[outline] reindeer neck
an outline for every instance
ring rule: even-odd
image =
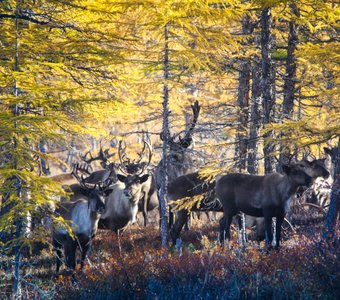
[[[289,176],[285,174],[286,175],[281,175],[282,177],[278,186],[279,191],[282,196],[281,200],[285,201],[284,202],[288,201],[291,197],[291,196],[295,194],[299,185],[298,185],[292,181],[292,180]]]

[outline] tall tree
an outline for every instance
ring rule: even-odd
[[[248,147],[248,158],[247,169],[250,174],[258,174],[259,168],[258,153],[258,149],[260,137],[260,132],[262,125],[262,109],[263,105],[262,102],[263,100],[261,91],[262,91],[260,84],[261,84],[261,62],[259,57],[256,54],[253,59],[252,76],[252,91],[251,102],[250,125]]]
[[[261,13],[261,57],[262,71],[261,84],[263,100],[264,125],[274,122],[275,94],[275,66],[272,57],[272,53],[274,46],[274,42],[272,34],[272,21],[271,8],[266,6]],[[263,151],[264,153],[264,165],[266,174],[271,173],[275,170],[275,163],[273,155],[274,145],[271,140],[273,136],[273,132],[269,130],[268,132],[264,134],[265,142]]]
[[[249,102],[250,81],[251,67],[251,63],[249,58],[245,58],[240,61],[239,82],[237,101],[237,104],[239,108],[239,123],[237,133],[236,154],[237,162],[236,164],[237,168],[240,172],[246,169],[247,155],[247,137],[248,133],[247,128],[248,128]],[[254,24],[253,26],[250,17],[247,13],[242,20],[242,35],[248,35],[252,34]]]

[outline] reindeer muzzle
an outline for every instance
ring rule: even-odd
[[[325,171],[322,177],[325,179],[328,179],[330,175],[330,173],[329,172],[325,170]]]
[[[102,214],[106,213],[105,212],[105,207],[100,207],[98,208],[97,209],[97,213]]]
[[[132,196],[132,193],[130,191],[126,190],[124,190],[124,195],[129,198],[133,197]]]

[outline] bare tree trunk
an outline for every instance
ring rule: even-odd
[[[261,84],[263,96],[264,124],[268,124],[274,121],[275,92],[275,67],[271,57],[271,52],[273,48],[273,40],[271,32],[272,23],[271,10],[270,8],[265,8],[261,14],[261,44],[262,66],[262,77]],[[264,155],[265,173],[267,174],[272,173],[275,169],[275,161],[273,155],[274,146],[270,139],[273,138],[273,132],[269,131],[264,135],[265,143],[263,151],[264,151]]]
[[[296,79],[297,61],[295,53],[299,39],[298,37],[299,27],[294,20],[289,22],[289,30],[288,43],[286,63],[286,70],[284,80],[284,84],[283,91],[284,97],[283,104],[282,119],[291,119],[293,115],[294,103],[295,97],[297,93],[296,86]],[[280,165],[289,163],[290,154],[292,145],[287,145],[286,147],[282,146],[280,148]],[[299,16],[299,12],[295,5],[291,4],[291,9],[294,15]]]
[[[14,215],[16,215],[16,230],[15,234],[16,240],[14,248],[15,258],[14,264],[13,285],[13,294],[15,299],[21,299],[20,271],[20,262],[21,258],[20,247],[20,239],[22,232],[22,219],[19,212]],[[19,73],[19,24],[18,19],[19,5],[19,1],[17,1],[15,15],[16,15],[15,22],[15,43],[14,66],[14,70]],[[21,190],[22,188],[20,179],[16,176],[15,186],[15,190],[19,200],[21,198]],[[18,164],[17,157],[12,157],[13,163],[13,169],[16,170],[18,169]],[[16,80],[14,83],[14,93],[15,97],[18,97],[18,88]],[[13,147],[15,151],[18,146],[18,142],[16,136],[14,136],[13,141]],[[13,108],[13,115],[19,115],[19,108],[17,104]],[[14,127],[17,128],[17,124],[15,121]]]
[[[236,167],[240,173],[246,169],[247,155],[247,133],[249,114],[249,101],[250,79],[251,64],[249,59],[243,59],[240,64],[238,93],[237,104],[239,108],[239,122],[237,136],[238,140],[236,144],[235,154],[236,160]],[[250,34],[253,30],[253,25],[250,20],[250,18],[247,14],[242,21],[242,35]]]
[[[159,192],[160,212],[160,216],[162,248],[165,249],[167,246],[168,217],[167,206],[167,196],[168,174],[168,169],[169,165],[167,152],[168,154],[169,124],[168,120],[169,112],[169,91],[167,83],[169,76],[169,53],[168,42],[169,26],[167,23],[164,28],[164,37],[165,41],[164,48],[164,74],[163,97],[163,126],[162,130],[163,134],[163,139],[162,158],[160,170],[160,182],[161,184]]]
[[[41,158],[40,157],[41,172],[46,175],[50,175],[50,171],[49,166],[45,159]],[[47,144],[42,138],[39,143],[39,151],[42,153],[47,153],[48,147],[47,149]]]
[[[246,169],[247,145],[247,136],[248,114],[249,98],[250,76],[250,60],[246,60],[241,62],[240,68],[239,79],[239,83],[237,104],[239,108],[239,120],[238,131],[237,135],[238,141],[236,145],[236,156],[237,160],[236,163],[237,168],[240,172]]]
[[[259,142],[260,130],[262,126],[262,102],[263,100],[261,91],[261,63],[259,57],[255,56],[253,61],[252,78],[252,93],[251,102],[250,125],[250,130],[248,144],[248,172],[251,174],[258,174],[258,148]]]
[[[328,242],[332,242],[339,243],[335,228],[338,221],[339,221],[340,207],[340,139],[339,137],[337,148],[332,157],[332,161],[334,165],[334,181],[332,186],[330,206],[327,215],[325,227],[323,234],[323,238]]]

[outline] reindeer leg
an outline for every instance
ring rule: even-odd
[[[230,227],[233,215],[226,215],[226,214],[220,219],[219,224],[220,222],[220,242],[223,247],[225,239],[226,237],[229,241],[230,239]]]
[[[170,232],[170,234],[172,241],[173,245],[176,245],[176,241],[179,237],[184,224],[186,224],[188,219],[188,214],[186,210],[182,210],[178,212],[177,217],[175,223]]]
[[[265,221],[266,239],[266,244],[269,251],[272,247],[273,234],[272,231],[272,217],[266,216],[265,217]]]
[[[84,263],[84,261],[90,245],[90,240],[82,242],[81,247],[82,248],[81,251],[81,269],[83,269]]]
[[[174,213],[171,211],[171,207],[169,207],[169,218],[168,225],[168,229],[171,229],[173,227],[174,221]]]
[[[191,213],[187,216],[186,221],[184,225],[184,229],[185,231],[189,231],[190,228],[192,224],[193,216],[193,212]],[[175,222],[176,224],[176,221]]]
[[[73,270],[75,270],[76,264],[76,254],[77,242],[75,241],[70,237],[69,237],[66,242],[65,245],[65,253],[66,263],[67,267]]]
[[[145,228],[148,224],[148,220],[147,205],[147,195],[145,192],[142,200],[143,202],[143,210],[142,214],[143,213],[144,222],[144,226]]]
[[[53,249],[56,253],[56,273],[58,273],[60,269],[60,267],[62,263],[62,245],[55,239],[53,239]]]
[[[280,246],[279,243],[280,243],[281,235],[282,224],[284,220],[284,215],[283,213],[281,214],[280,215],[276,217],[276,242],[275,249],[278,250]]]

